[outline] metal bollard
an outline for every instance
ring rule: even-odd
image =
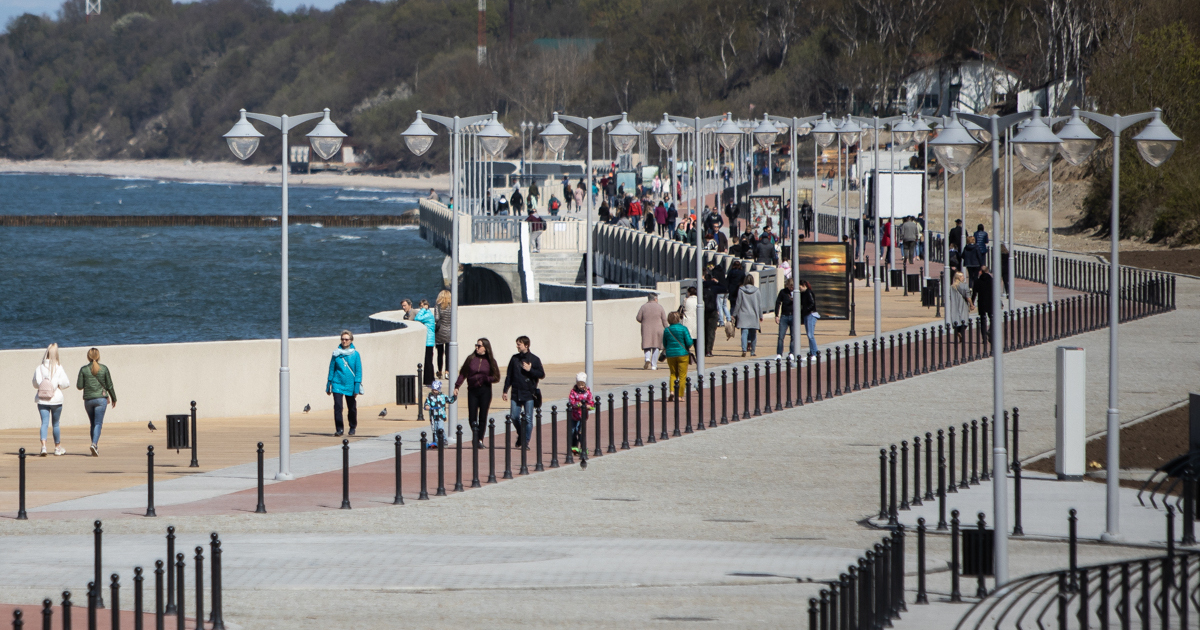
[[[544,471],[544,467],[542,462],[543,458],[542,431],[542,411],[540,406],[535,409],[535,435],[536,457],[534,471],[537,472]]]
[[[88,582],[87,587],[87,596],[88,600],[87,607],[87,618],[88,630],[94,630],[97,626],[97,611],[98,587],[96,582]],[[182,622],[178,627],[183,629]]]
[[[976,597],[981,599],[986,597],[988,593],[986,586],[986,581],[983,569],[984,563],[984,546],[982,543],[986,534],[986,522],[984,512],[979,512],[977,516],[977,527],[980,544],[976,550],[977,584]]]
[[[971,470],[970,485],[978,485],[979,481],[978,468],[978,448],[979,426],[977,421],[973,420],[971,422]]]
[[[579,431],[580,465],[581,469],[586,469],[587,465],[588,450],[587,443],[587,424],[589,416],[589,409],[585,404],[582,409],[582,417],[580,422]],[[599,402],[596,402],[598,408]]]
[[[549,465],[550,469],[559,467],[558,454],[558,431],[557,408],[556,404],[551,406],[551,460]],[[570,455],[570,448],[568,443],[566,451],[568,458]],[[570,413],[568,410],[568,420]],[[471,487],[479,487],[474,485]]]
[[[94,596],[96,608],[105,608],[102,591],[102,534],[103,536],[102,524],[99,519],[94,522],[94,582],[96,586]]]
[[[842,355],[840,347],[835,346],[834,351],[834,358],[836,362],[836,369],[834,369],[836,382],[835,385],[834,395],[838,396],[842,395],[841,378]],[[847,353],[847,359],[848,357],[848,351]]]
[[[62,612],[62,630],[71,630],[72,626],[72,612],[73,604],[71,600],[71,591],[62,591],[62,598],[61,606]]]
[[[879,384],[880,361],[878,339],[872,339],[871,342],[870,361],[869,359],[868,368],[872,362],[873,363],[874,369],[871,377],[870,384],[871,388]]]
[[[754,409],[753,416],[757,417],[762,415],[761,406],[761,367],[759,363],[755,361],[754,366]],[[745,385],[747,388],[747,403],[749,399],[748,396],[749,378],[747,365],[747,371],[744,375],[746,378]]]
[[[1021,464],[1019,460],[1013,461],[1014,489],[1014,522],[1013,535],[1016,536],[1024,535],[1022,523]]]
[[[708,426],[711,428],[717,428],[716,405],[716,391],[715,380],[716,376],[715,371],[709,373],[709,394],[710,400],[709,409],[709,422]]]
[[[204,558],[202,545],[195,547],[195,568],[196,582],[195,586],[196,592],[195,596],[196,606],[196,630],[205,630],[204,625],[204,581],[203,564]]]
[[[897,457],[897,449],[894,444],[890,446],[889,459],[889,500],[888,525],[895,525],[898,523],[897,502],[897,481],[896,477]]]
[[[896,379],[896,343],[895,334],[889,335],[890,345],[890,368],[888,371],[888,375],[887,382],[894,382]]]
[[[730,417],[730,420],[735,422],[739,420],[738,405],[738,369],[735,367],[731,370],[732,374],[731,386],[732,392],[732,413]]]
[[[19,508],[17,520],[27,520],[26,505],[26,452],[24,448],[20,448],[18,453],[19,463]]]
[[[197,456],[197,415],[196,402],[192,400],[190,404],[191,424],[191,460],[189,466],[193,468],[199,467]]]
[[[595,405],[596,414],[595,419],[595,447],[593,452],[593,456],[601,456],[602,454],[601,446],[602,420],[602,402],[597,398]]]
[[[175,573],[172,567],[171,559],[175,556],[175,528],[168,525],[166,538],[167,542],[166,557],[167,597],[165,611],[168,615],[176,612],[175,597]]]
[[[635,418],[635,437],[634,446],[640,447],[645,445],[642,436],[642,391],[640,387],[636,387],[635,392],[634,412]],[[651,429],[651,438],[654,432]]]
[[[720,424],[724,425],[729,423],[729,418],[727,414],[728,402],[728,396],[729,390],[727,378],[727,369],[721,369],[721,393],[722,399]],[[736,414],[736,370],[734,370],[734,405]]]
[[[784,359],[784,367],[786,371],[786,375],[783,380],[786,388],[786,393],[784,406],[789,409],[793,407],[792,386],[792,368],[793,364],[791,356]]]
[[[112,630],[120,630],[120,617],[119,596],[120,586],[118,574],[114,573],[110,577],[110,590],[111,616],[111,626]]]
[[[879,518],[880,520],[888,518],[887,485],[888,478],[887,471],[887,450],[881,447],[879,456],[880,464],[880,507]]]
[[[617,450],[615,440],[615,407],[614,394],[608,393],[608,440],[607,453],[615,453]],[[599,446],[599,438],[596,445]],[[599,422],[597,427],[599,430]]]
[[[148,481],[147,488],[147,509],[144,517],[156,517],[154,502],[154,447],[150,444],[147,448],[147,477]]]
[[[927,501],[932,501],[934,497],[932,486],[932,474],[933,470],[932,461],[932,432],[926,432],[925,435],[925,493],[923,499]]]
[[[682,434],[680,428],[680,412],[678,390],[676,384],[672,382],[672,390],[671,397],[673,402],[674,428],[672,434],[673,437],[680,437]]]
[[[1068,511],[1069,545],[1068,551],[1069,555],[1069,587],[1070,592],[1076,592],[1078,587],[1076,579],[1077,565],[1077,512],[1073,507]]]
[[[905,334],[905,354],[906,358],[905,363],[905,378],[911,378],[913,375],[914,352],[913,347],[913,333],[910,331]]]
[[[804,373],[806,382],[805,386],[807,393],[801,395],[798,391],[798,398],[802,399],[805,405],[814,401],[813,392],[813,381],[814,361],[818,359],[820,355],[810,354],[805,357],[805,366]],[[799,372],[796,379],[800,380]]]
[[[959,542],[959,511],[954,509],[951,513],[951,602],[962,602],[959,579],[960,573]]]
[[[164,624],[166,611],[164,609],[164,564],[162,560],[155,560],[155,630],[164,630]],[[69,617],[68,613],[69,593],[64,592],[64,628],[68,628],[68,624]]]
[[[348,439],[343,439],[342,453],[343,457],[342,478],[342,501],[340,509],[351,509],[349,498],[349,452]]]
[[[969,423],[963,422],[961,437],[962,447],[962,455],[960,483],[959,487],[965,489],[969,487]]]
[[[696,430],[705,430],[704,413],[704,383],[702,374],[697,374],[695,383],[696,407]]]
[[[43,600],[42,616],[43,620],[43,630],[50,630],[52,625],[53,609],[53,601],[47,598]],[[14,613],[19,612],[19,608],[18,611],[14,611]]]
[[[647,443],[658,443],[654,426],[655,404],[654,397],[655,388],[652,384],[647,387],[647,407],[648,429]],[[662,421],[665,425],[665,414]]]
[[[683,402],[686,414],[685,415],[686,420],[685,433],[693,433],[692,400],[691,395],[693,386],[692,379],[689,375],[685,380],[685,388],[686,396]],[[701,420],[701,426],[703,423]]]
[[[859,342],[855,341],[854,344],[854,353],[852,362],[853,364],[853,391],[861,391],[863,383],[860,380],[860,367],[859,363],[860,359]]]
[[[513,479],[513,475],[511,469],[511,435],[513,422],[510,415],[506,415],[505,420],[505,433],[504,471],[502,475],[502,479]]]
[[[224,630],[223,615],[223,587],[221,557],[222,553],[221,542],[217,533],[213,531],[210,535],[210,576],[211,605],[210,620],[213,630]]]
[[[396,435],[394,444],[395,454],[395,459],[394,463],[395,469],[395,493],[393,505],[404,505],[402,493],[402,472],[401,467],[402,445],[402,440],[400,435]],[[260,459],[262,447],[260,442],[259,445]]]
[[[463,429],[461,423],[456,426],[456,474],[454,491],[459,492],[464,491],[462,471],[462,445]]]
[[[920,464],[921,454],[921,438],[918,436],[914,436],[913,443],[913,484],[914,492],[910,504],[912,506],[919,506],[923,505],[921,491],[920,474],[921,468]]]
[[[743,410],[742,419],[748,419],[751,417],[750,406],[750,383],[749,366],[746,364],[743,368]]]
[[[929,604],[926,589],[926,522],[924,518],[918,518],[917,533],[917,567],[918,587],[915,604]]]
[[[621,450],[630,450],[629,433],[629,394],[627,390],[622,391],[622,441],[620,447]]]
[[[258,442],[256,451],[257,459],[257,498],[256,513],[266,513],[264,490],[264,446],[263,442]]]
[[[763,412],[768,414],[772,412],[771,397],[771,386],[770,371],[771,367],[769,359],[763,362],[763,373],[762,377],[764,388]],[[758,392],[756,386],[756,398]]]
[[[527,466],[527,453],[529,450],[529,446],[528,442],[529,436],[525,435],[524,439],[518,448],[520,453],[520,466],[518,471],[518,475],[529,475],[529,470]],[[518,431],[524,430],[519,427]],[[525,425],[523,421],[520,425]]]
[[[989,420],[985,415],[981,420],[981,432],[980,436],[981,446],[981,464],[980,481],[986,481],[991,480],[988,467],[988,430]]]
[[[809,601],[808,615],[809,619],[809,630],[822,630],[819,625],[818,599],[814,598],[810,598]]]
[[[429,496],[427,490],[427,454],[428,446],[427,433],[422,430],[420,441],[420,488],[418,500],[428,500]]]
[[[434,496],[446,496],[445,481],[445,460],[446,436],[443,429],[439,430],[435,430],[434,440],[437,446],[437,488]]]
[[[826,390],[825,397],[830,399],[833,395],[832,389],[833,381],[832,373],[833,363],[831,359],[831,350],[827,348],[826,351]]]
[[[176,609],[177,629],[182,630],[185,626],[186,609],[185,602],[185,554],[179,552],[176,556],[175,570],[176,593],[177,605]]]
[[[895,617],[899,619],[899,613],[907,611],[904,586],[905,568],[905,527],[901,524],[892,531],[892,557],[891,564],[893,580],[892,594],[893,598],[893,609]]]
[[[497,483],[495,456],[495,420],[489,417],[488,422],[489,446],[489,475],[486,483]],[[424,471],[424,459],[422,459],[422,468]],[[421,452],[424,453],[424,448]]]
[[[808,368],[810,373],[815,372],[815,378],[816,382],[815,387],[815,400],[819,402],[824,399],[821,383],[821,356],[819,352],[816,352],[811,355],[811,359]],[[810,386],[810,395],[812,390]]]
[[[424,422],[423,413],[423,386],[423,364],[419,363],[417,365],[417,390],[418,398],[417,405],[418,413],[417,422]]]

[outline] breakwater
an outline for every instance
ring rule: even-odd
[[[255,228],[260,227],[278,227],[281,219],[277,216],[251,215],[207,215],[0,215],[0,227],[146,227],[193,226]],[[289,215],[289,225],[321,225],[327,227],[358,227],[363,228],[389,226],[418,225],[418,218],[415,211],[397,215]]]

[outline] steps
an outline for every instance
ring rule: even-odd
[[[540,252],[532,254],[534,277],[537,282],[542,282],[572,285],[586,282],[586,271],[584,267],[584,254],[572,252]]]

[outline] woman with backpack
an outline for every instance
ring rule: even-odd
[[[437,368],[437,378],[449,378],[448,370],[449,364],[448,346],[451,339],[451,293],[447,290],[442,290],[436,300],[437,310],[435,341]]]
[[[326,393],[334,397],[335,438],[343,435],[343,401],[348,412],[349,432],[351,436],[355,435],[357,419],[356,396],[362,393],[362,368],[361,357],[353,345],[353,332],[344,329],[340,336],[340,344],[333,352],[329,366]]]
[[[76,384],[77,388],[83,391],[84,403],[91,427],[90,433],[91,439],[90,450],[93,457],[98,457],[98,444],[102,430],[103,420],[109,404],[115,409],[117,399],[109,370],[106,366],[99,363],[100,353],[97,348],[91,348],[86,354],[89,364],[80,368]]]
[[[60,428],[59,424],[64,397],[61,390],[71,387],[70,382],[59,360],[58,344],[54,343],[48,346],[42,361],[35,369],[32,385],[38,390],[35,399],[41,419],[40,437],[41,443],[40,456],[47,457],[47,434],[49,426],[52,422],[55,447],[53,452],[56,456],[65,454],[65,450],[60,445]]]

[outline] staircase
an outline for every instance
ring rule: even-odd
[[[586,272],[583,254],[574,252],[541,252],[532,254],[534,278],[539,282],[573,285],[586,282]]]

